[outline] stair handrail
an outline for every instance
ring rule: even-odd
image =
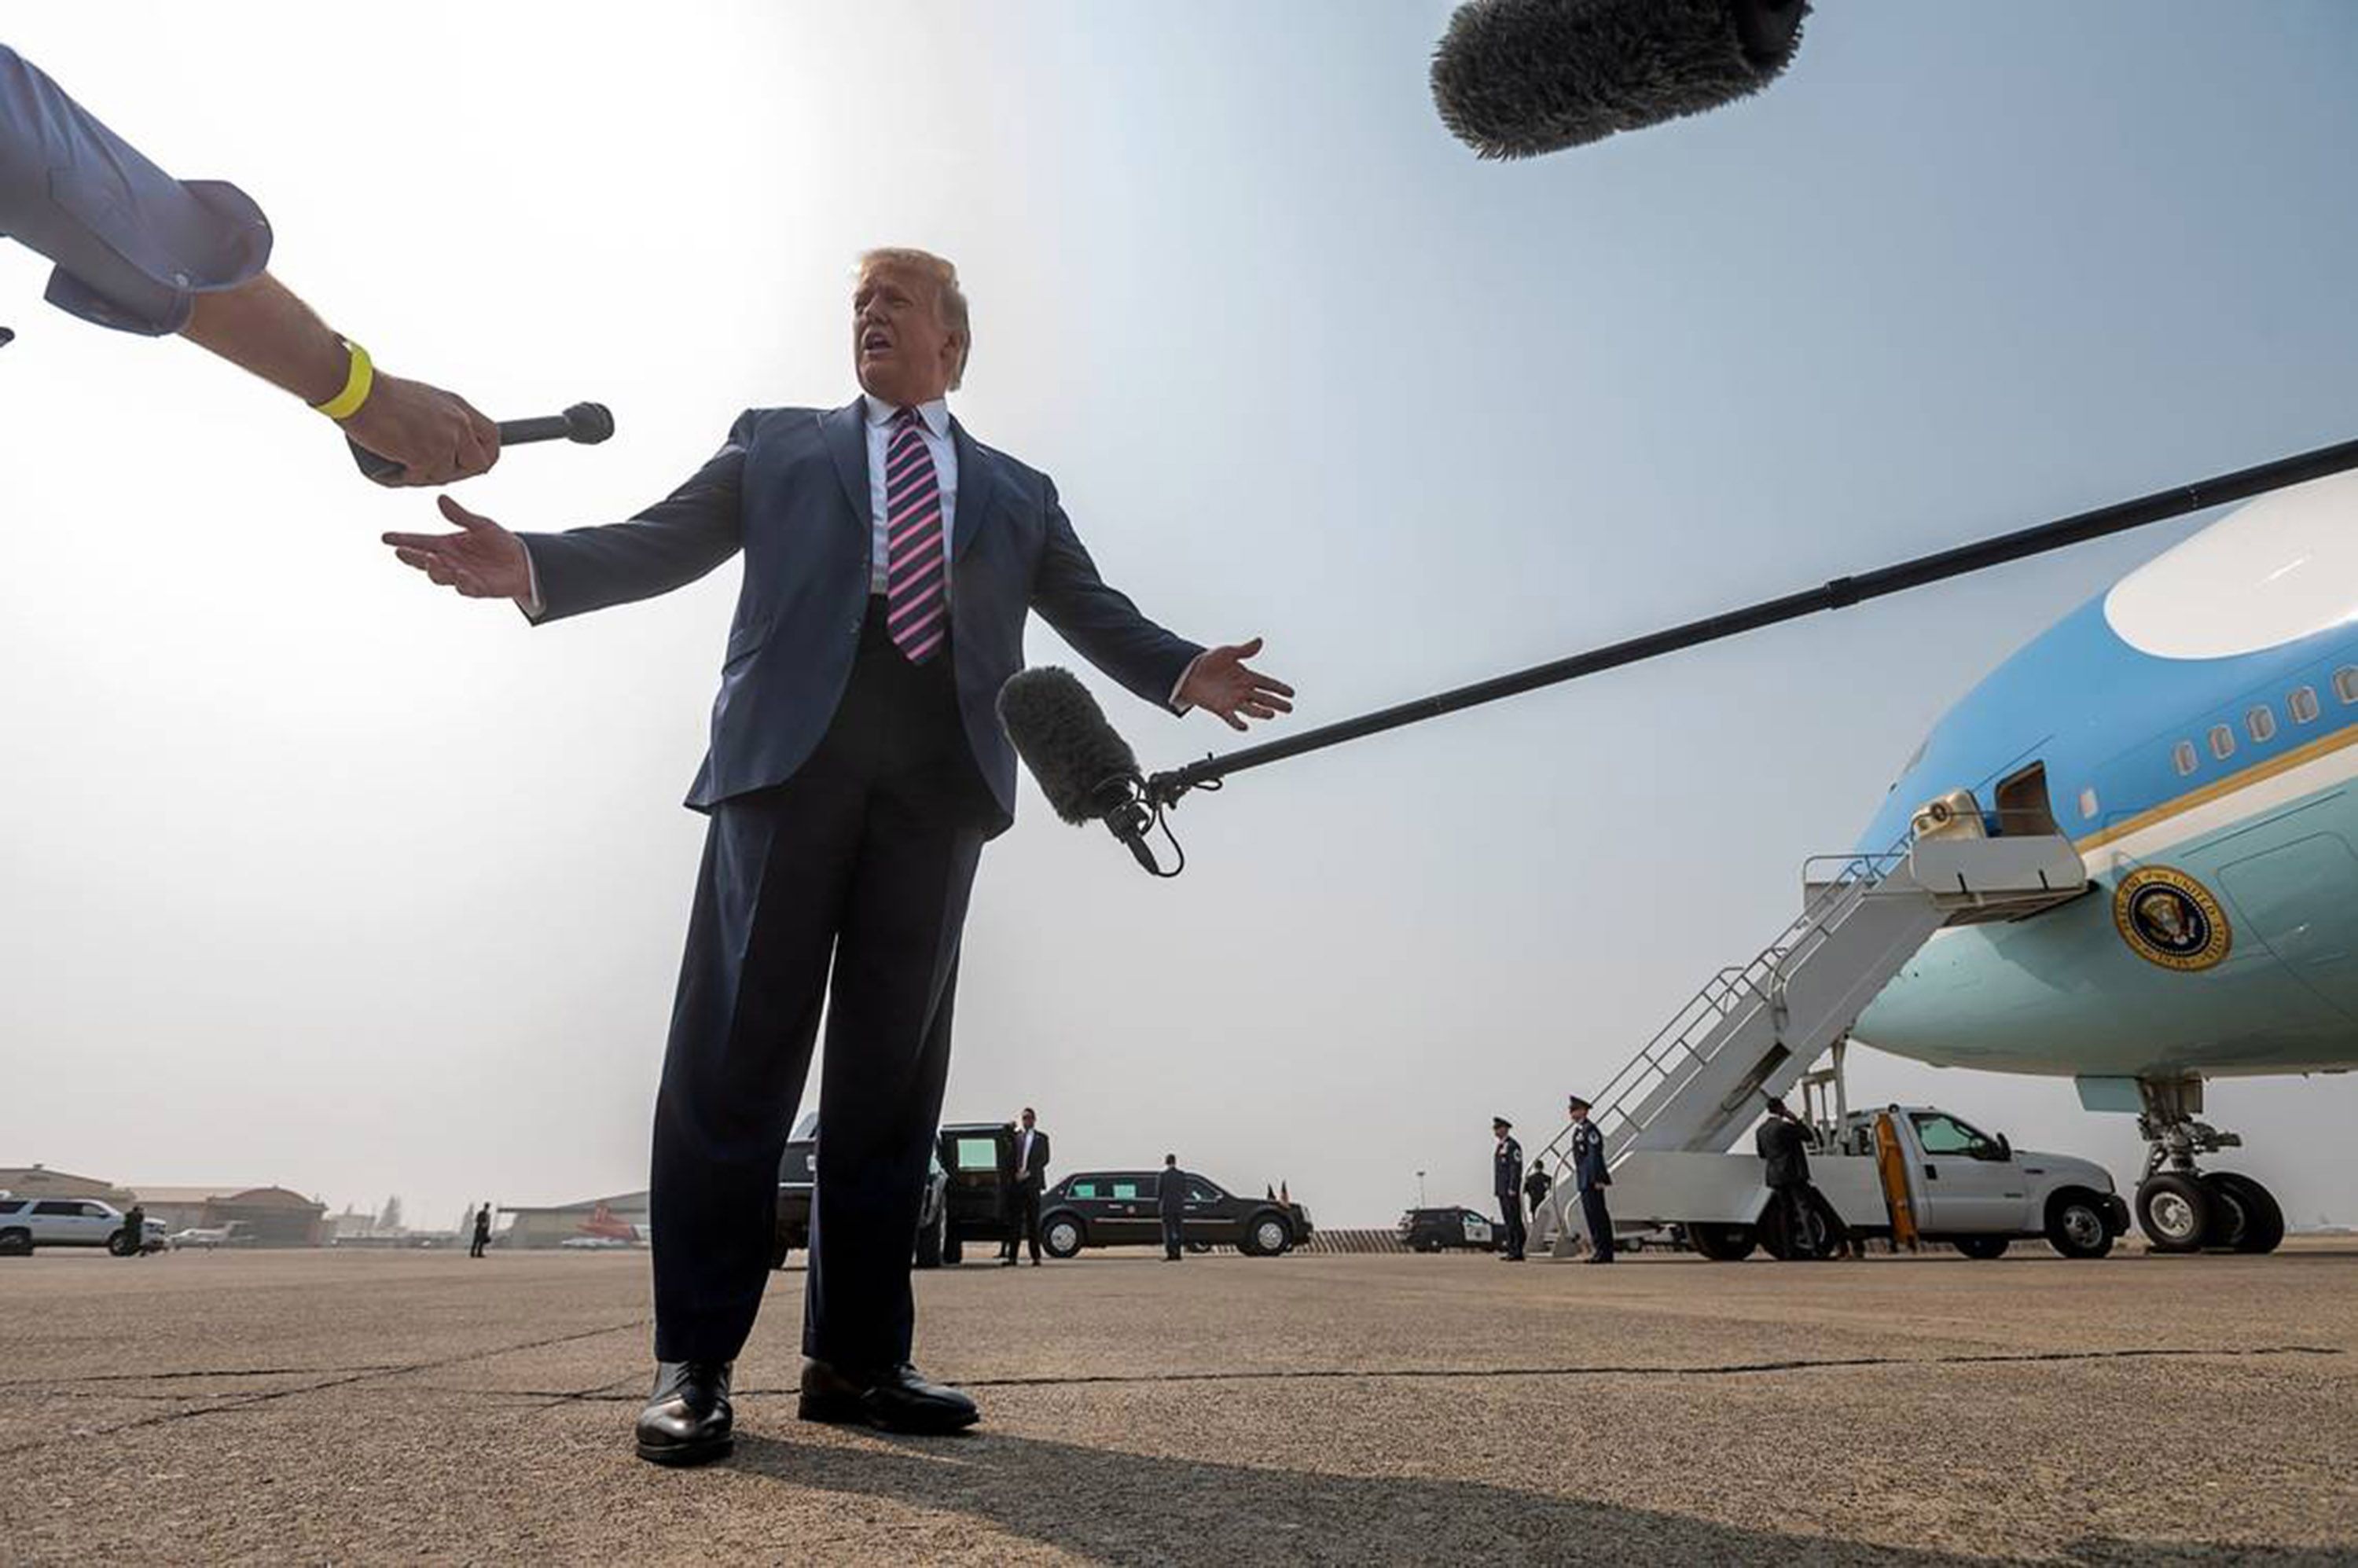
[[[1747,1002],[1751,1008],[1768,1004],[1789,963],[1805,958],[1804,946],[1813,953],[1830,933],[1832,914],[1849,903],[1853,891],[1865,883],[1879,883],[1905,860],[1914,843],[1911,831],[1887,850],[1808,857],[1802,863],[1803,887],[1813,888],[1801,914],[1747,964],[1721,968],[1603,1086],[1591,1102],[1592,1119],[1612,1142],[1643,1132],[1653,1118],[1640,1119],[1622,1104],[1654,1077],[1667,1082],[1678,1063],[1678,1047],[1695,1057],[1693,1039],[1702,1037]],[[1554,1159],[1560,1167],[1572,1129],[1569,1123],[1537,1155],[1535,1163]],[[1812,868],[1833,864],[1834,874],[1812,884]],[[1697,1071],[1709,1058],[1696,1058]]]

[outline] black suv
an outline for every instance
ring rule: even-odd
[[[772,1260],[773,1269],[784,1268],[793,1249],[808,1247],[817,1131],[817,1113],[806,1113],[785,1147],[780,1166]],[[930,1269],[956,1260],[955,1254],[945,1252],[948,1236],[947,1177],[938,1158],[929,1162],[928,1179],[914,1240],[914,1266]]]
[[[1161,1170],[1125,1172],[1084,1172],[1067,1176],[1044,1194],[1042,1205],[1042,1244],[1052,1256],[1068,1260],[1085,1247],[1161,1244],[1159,1200]],[[1231,1195],[1200,1174],[1184,1173],[1189,1186],[1183,1236],[1191,1248],[1228,1244],[1250,1256],[1279,1256],[1313,1233],[1308,1211],[1297,1204]]]
[[[1437,1252],[1451,1249],[1495,1249],[1497,1223],[1491,1217],[1462,1206],[1412,1208],[1403,1213],[1395,1229],[1401,1242],[1415,1252]]]

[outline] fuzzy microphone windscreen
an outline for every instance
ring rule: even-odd
[[[1472,0],[1457,8],[1434,54],[1431,76],[1434,102],[1445,126],[1485,157],[1517,159],[1592,143],[1615,134],[1704,112],[1758,92],[1787,67],[1798,48],[1808,0]]]
[[[1099,819],[1108,808],[1103,790],[1109,781],[1136,779],[1139,768],[1134,752],[1114,730],[1085,687],[1069,672],[1057,666],[1026,668],[1004,683],[996,703],[1001,724],[1058,816],[1068,824],[1082,825]]]

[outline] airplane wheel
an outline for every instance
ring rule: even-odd
[[[2201,1177],[2202,1186],[2214,1202],[2214,1213],[2233,1218],[2214,1221],[2212,1231],[2206,1233],[2205,1244],[2247,1254],[2265,1254],[2277,1249],[2284,1236],[2284,1221],[2280,1207],[2265,1185],[2238,1173],[2214,1172]]]
[[[2154,1175],[2139,1184],[2135,1202],[2136,1217],[2155,1251],[2182,1253],[2201,1250],[2210,1228],[2213,1202],[2199,1178],[2172,1172]]]

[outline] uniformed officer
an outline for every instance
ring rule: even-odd
[[[1610,1263],[1616,1255],[1613,1227],[1604,1190],[1612,1181],[1606,1166],[1603,1133],[1588,1118],[1589,1103],[1576,1095],[1569,1098],[1568,1108],[1573,1126],[1571,1147],[1574,1185],[1582,1206],[1584,1225],[1591,1245],[1589,1263]]]
[[[0,43],[0,232],[55,263],[46,297],[52,305],[97,325],[153,337],[177,333],[306,400],[366,449],[405,466],[388,483],[442,484],[485,471],[498,457],[498,429],[463,399],[428,384],[377,373],[365,351],[343,339],[265,270],[275,236],[260,208],[233,184],[174,178],[105,126],[37,68]]]
[[[1506,1260],[1520,1261],[1525,1258],[1526,1233],[1520,1209],[1524,1158],[1519,1142],[1511,1136],[1511,1123],[1503,1118],[1494,1118],[1494,1193],[1499,1204],[1504,1222],[1502,1256]]]

